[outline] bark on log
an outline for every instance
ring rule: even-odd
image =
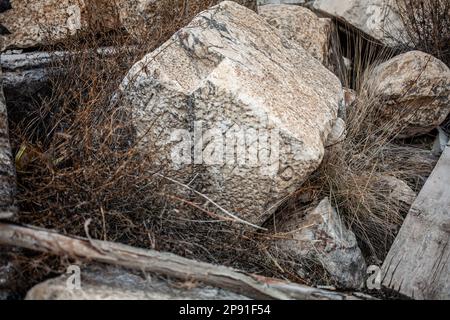
[[[256,299],[293,299],[310,300],[314,299],[337,300],[359,299],[350,294],[335,292],[309,287],[280,280],[258,276],[239,271],[228,267],[215,265],[188,259],[169,253],[164,253],[152,250],[146,250],[110,242],[64,236],[52,231],[29,227],[0,223],[0,244],[7,244],[48,253],[104,263],[165,275],[184,280],[193,280],[202,282],[206,284],[229,290]]]

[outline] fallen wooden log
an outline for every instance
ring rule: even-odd
[[[381,273],[383,286],[394,290],[415,299],[450,299],[450,147],[448,144],[436,166],[413,205],[397,237],[384,262]]]
[[[146,250],[110,242],[65,236],[49,230],[0,223],[0,244],[7,244],[62,256],[68,256],[85,260],[98,262],[165,275],[183,280],[199,281],[205,284],[229,290],[256,299],[291,299],[310,300],[314,299],[339,300],[357,299],[355,295],[324,290],[284,281],[250,274],[227,267],[192,260],[169,253],[164,253],[152,250]]]
[[[25,300],[241,300],[249,300],[249,298],[223,289],[203,285],[199,283],[176,281],[172,278],[160,277],[136,271],[133,272],[122,267],[98,264],[88,264],[79,269],[75,266],[69,266],[69,272],[61,275],[55,278],[49,279],[36,285],[27,292]],[[72,273],[77,270],[80,272],[79,287],[75,287],[75,281],[71,281]]]
[[[42,85],[47,81],[51,63],[57,57],[64,57],[65,53],[63,52],[56,52],[52,53],[48,52],[32,52],[28,53],[0,54],[0,65],[3,71],[1,79],[6,91],[13,90],[20,90],[20,92],[28,92],[32,97],[34,92],[38,90],[37,88]]]
[[[29,87],[25,90],[31,91],[30,87],[36,87],[43,84],[48,80],[48,76],[51,72],[55,72],[55,66],[58,59],[66,59],[71,56],[86,52],[57,51],[50,52],[40,51],[35,52],[17,53],[4,53],[0,55],[0,66],[4,72],[1,76],[4,86],[7,90],[16,89],[20,87]],[[125,54],[137,49],[134,47],[103,47],[96,49],[92,49],[86,53],[97,54],[106,57],[122,52]],[[66,72],[63,68],[58,72]]]
[[[36,51],[38,52],[18,53],[4,53],[0,55],[0,64],[3,70],[10,70],[25,69],[40,68],[49,64],[52,60],[52,56],[64,56],[64,52],[57,52],[53,53],[49,52],[44,52]]]
[[[137,47],[130,46],[126,47],[102,47],[86,51],[40,51],[21,53],[2,53],[0,56],[0,65],[2,69],[8,71],[44,68],[55,62],[58,59],[63,59],[72,56],[82,54],[95,54],[106,57],[119,53],[126,53],[137,49]]]
[[[18,53],[14,51],[0,54],[0,66],[3,70],[0,80],[3,84],[4,92],[6,99],[9,112],[9,118],[12,123],[17,123],[28,117],[36,112],[37,104],[40,100],[51,96],[52,80],[60,79],[69,72],[74,72],[71,69],[71,58],[78,56],[82,59],[89,60],[91,56],[97,55],[102,59],[119,54],[127,56],[132,52],[136,52],[137,48],[132,46],[125,47],[104,47],[82,51],[51,51],[47,52],[41,51]]]

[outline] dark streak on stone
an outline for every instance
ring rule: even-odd
[[[0,13],[2,13],[8,10],[12,9],[12,7],[10,1],[11,0],[0,0]]]
[[[4,26],[0,24],[0,35],[8,35],[12,33]]]

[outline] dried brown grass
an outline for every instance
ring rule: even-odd
[[[398,51],[383,47],[345,25],[337,23],[332,42],[332,56],[335,57],[333,68],[345,87],[354,89],[357,99],[348,106],[341,116],[345,117],[347,132],[345,140],[338,144],[327,148],[324,160],[319,168],[283,206],[270,223],[274,223],[276,228],[277,221],[287,215],[303,215],[306,208],[317,205],[318,201],[328,197],[346,224],[355,234],[368,264],[381,265],[409,209],[409,204],[392,197],[392,188],[379,178],[385,176],[394,177],[407,183],[414,191],[419,192],[438,160],[431,154],[429,142],[427,138],[401,140],[396,138],[404,128],[398,125],[402,118],[411,116],[409,109],[400,110],[391,120],[386,120],[380,107],[384,102],[381,97],[374,95],[368,87],[366,80],[374,67],[398,54]],[[308,265],[314,280],[323,283],[333,283],[315,262],[305,261],[295,261],[295,257],[286,256],[276,250],[270,253],[278,258],[280,266],[294,272],[298,268],[298,264]],[[348,57],[351,62],[351,68],[345,67],[342,57]]]
[[[129,36],[120,30],[103,34],[86,32],[79,37],[57,45],[54,49],[75,52],[68,56],[55,58],[53,68],[59,71],[62,67],[67,72],[53,74],[50,78],[52,93],[36,106],[36,112],[11,126],[16,151],[24,152],[17,160],[19,192],[17,200],[21,210],[20,222],[57,230],[65,234],[86,236],[84,225],[89,220],[89,237],[120,242],[135,246],[173,252],[186,257],[240,268],[248,271],[309,284],[330,283],[330,279],[314,261],[296,261],[282,253],[271,250],[271,244],[277,235],[263,233],[223,219],[206,200],[193,194],[188,197],[182,197],[174,192],[174,184],[160,176],[172,174],[154,164],[153,154],[146,154],[135,147],[134,133],[128,116],[119,106],[120,99],[111,100],[124,76],[133,64],[162,43],[187,21],[182,8],[171,9],[166,7],[160,25],[163,29],[142,32],[140,37]],[[363,95],[362,81],[365,68],[376,60],[376,53],[368,50],[360,42],[347,44],[353,47],[354,67],[343,80],[360,93],[359,100],[347,110],[348,137],[342,144],[329,150],[322,166],[296,195],[311,191],[317,201],[326,196],[330,197],[369,255],[382,259],[407,210],[403,204],[393,202],[388,192],[374,182],[375,174],[394,175],[407,181],[418,188],[433,166],[425,154],[409,147],[393,144],[383,128],[374,124],[377,114],[373,97]],[[291,211],[301,214],[310,203],[304,204],[295,196],[278,212]],[[36,270],[48,276],[49,268],[39,268],[28,260],[29,274]],[[106,45],[121,49],[106,54],[92,49]],[[308,270],[306,277],[298,274],[299,264]],[[34,274],[34,282],[43,277]],[[47,258],[40,258],[49,266]]]
[[[450,66],[450,0],[394,0],[394,7],[401,20],[404,27],[404,35],[393,39],[397,41],[399,47],[405,50],[419,50],[431,54]]]
[[[396,11],[401,20],[404,27],[404,36],[400,38],[392,37],[398,47],[405,51],[414,50],[419,50],[430,54],[443,61],[446,65],[450,67],[450,0],[424,0],[420,1],[412,0],[394,0]],[[444,122],[443,129],[450,133],[450,115]]]
[[[407,109],[401,110],[392,118],[388,120],[383,117],[382,107],[383,99],[373,94],[367,86],[366,80],[373,68],[393,55],[392,51],[378,51],[366,52],[356,49],[361,52],[354,57],[354,68],[348,77],[348,83],[355,86],[357,99],[346,108],[347,137],[342,143],[328,148],[325,158],[320,168],[305,186],[305,188],[312,189],[319,198],[328,197],[333,201],[340,214],[350,228],[356,235],[367,258],[374,263],[381,263],[390,247],[409,209],[409,205],[392,197],[390,187],[380,181],[380,177],[385,176],[395,177],[406,182],[416,193],[420,190],[437,161],[431,154],[430,149],[414,139],[406,140],[396,139],[404,128],[399,126],[400,120],[411,115]],[[355,44],[359,46],[359,41]]]

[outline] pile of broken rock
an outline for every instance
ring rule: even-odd
[[[402,30],[393,12],[384,19],[375,19],[382,1],[345,1],[345,5],[340,2],[319,0],[307,3],[313,11],[303,6],[279,3],[301,3],[305,1],[260,1],[264,5],[257,8],[256,1],[225,1],[197,15],[188,26],[177,31],[171,38],[132,67],[122,83],[123,108],[133,115],[133,124],[143,152],[148,152],[158,140],[157,156],[160,163],[167,163],[168,169],[183,172],[181,183],[187,184],[195,177],[201,193],[225,211],[233,213],[237,221],[260,227],[287,196],[296,191],[321,163],[327,146],[334,145],[345,139],[345,120],[346,92],[337,76],[328,69],[329,47],[335,18],[345,21],[386,45],[391,45],[390,40],[382,34],[383,23],[395,21],[396,30]],[[157,13],[145,6],[145,1],[114,1],[114,8],[109,1],[83,0],[10,1],[0,0],[0,43],[3,73],[1,77],[6,92],[32,92],[35,85],[45,80],[45,68],[49,58],[42,52],[17,53],[17,49],[37,47],[72,36],[93,24],[105,30],[123,28],[133,34],[133,21],[138,18],[152,21]],[[405,138],[427,133],[439,126],[450,113],[450,70],[443,62],[423,52],[411,51],[397,56],[379,65],[371,71],[363,88],[380,99],[381,122],[395,120]],[[290,235],[274,245],[294,256],[318,261],[340,286],[349,289],[359,289],[363,286],[367,267],[355,236],[344,224],[328,199],[321,199],[320,203],[303,214],[283,224],[278,231]],[[245,297],[213,288],[202,289],[198,292],[170,289],[159,279],[146,286],[142,279],[125,272],[86,270],[87,287],[82,298],[166,298],[193,297],[241,299]],[[173,136],[173,128],[188,131],[200,124],[203,130],[216,132],[222,138],[243,128],[248,135],[231,153],[231,159],[215,162],[217,153],[221,152],[213,140],[203,141],[202,160],[195,164],[174,162],[174,151],[183,138]],[[14,170],[8,136],[6,108],[2,92],[0,96],[1,162],[0,219],[13,218]],[[50,280],[35,287],[26,296],[30,299],[79,298],[64,290],[65,278]],[[411,205],[417,195],[404,183],[392,177],[379,177],[392,188],[393,196]],[[0,292],[10,284],[10,262],[0,259]],[[250,159],[253,154],[260,163],[239,163],[238,159]],[[259,147],[263,136],[270,143],[269,150]],[[189,160],[194,147],[188,142]],[[183,148],[176,156],[183,159]],[[103,12],[101,18],[93,13]],[[399,112],[405,115],[398,119]]]

